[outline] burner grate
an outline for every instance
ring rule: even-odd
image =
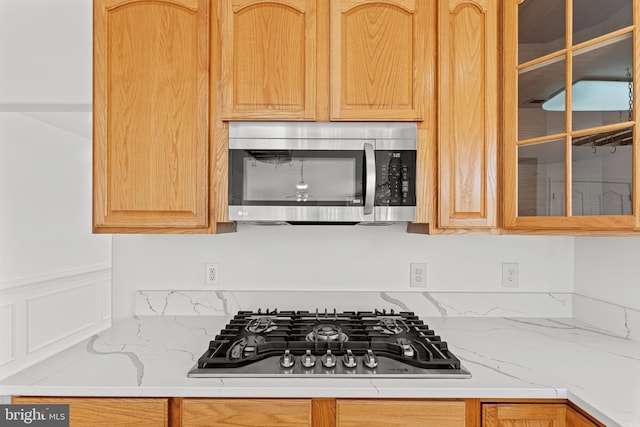
[[[405,366],[428,370],[462,371],[460,360],[450,352],[446,342],[425,324],[412,312],[396,312],[392,310],[356,311],[281,311],[268,309],[264,311],[239,311],[225,328],[210,342],[208,350],[198,359],[197,368],[211,370],[239,367],[262,363],[271,358],[280,358],[286,352],[293,357],[325,357],[329,353],[337,358],[346,357],[364,360],[372,354],[379,358],[385,358],[399,366]],[[399,371],[412,369],[392,368]],[[274,363],[274,369],[278,371],[278,364]]]

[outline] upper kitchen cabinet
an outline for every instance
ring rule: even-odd
[[[225,0],[219,3],[221,10],[222,68],[222,120],[394,120],[419,121],[424,119],[425,88],[434,74],[427,72],[427,65],[431,2],[413,0],[245,0]]]
[[[94,0],[94,232],[111,232],[124,228],[153,230],[168,227],[191,229],[208,227],[209,101],[209,0]]]
[[[637,134],[636,112],[638,105],[637,89],[638,67],[637,63],[639,6],[636,0],[612,0],[605,2],[597,0],[510,0],[505,2],[504,63],[504,227],[518,229],[631,230],[640,226],[637,167],[638,153],[635,149]]]
[[[331,120],[422,120],[424,116],[424,96],[427,81],[431,76],[426,68],[429,20],[431,2],[418,0],[331,0]]]
[[[220,2],[222,23],[222,115],[225,120],[251,119],[268,120],[316,120],[316,0],[226,0]]]
[[[498,128],[498,0],[447,0],[438,2],[438,46],[439,60],[438,83],[438,204],[439,208],[437,224],[439,228],[495,228],[497,224],[497,150]]]

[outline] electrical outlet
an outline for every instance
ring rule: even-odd
[[[427,263],[410,263],[410,287],[421,288],[426,288],[427,270]]]
[[[519,267],[518,263],[502,263],[502,287],[509,287],[514,288],[519,286]]]
[[[205,266],[205,285],[212,286],[220,284],[220,276],[219,278],[220,271],[219,264],[215,263],[206,263]]]

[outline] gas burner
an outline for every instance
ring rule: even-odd
[[[384,334],[391,335],[395,335],[411,331],[404,321],[396,319],[391,317],[382,317],[378,319],[378,324],[372,328]]]
[[[412,358],[416,355],[414,347],[411,345],[411,341],[405,338],[398,338],[396,341],[397,344],[401,346],[403,356],[408,358]]]
[[[348,341],[348,336],[342,332],[340,326],[328,324],[319,324],[313,328],[313,331],[306,335],[306,341],[312,342],[321,341],[335,341],[344,342]]]
[[[274,377],[285,375],[290,377],[307,378],[311,375],[355,378],[470,378],[470,373],[462,367],[460,360],[449,350],[446,342],[411,312],[395,312],[391,310],[359,311],[280,311],[267,309],[266,311],[239,311],[209,344],[205,352],[188,374],[189,377]]]
[[[249,335],[233,343],[229,352],[229,356],[231,360],[240,359],[249,356],[255,353],[258,345],[266,343],[266,339],[259,335]]]
[[[268,317],[256,317],[258,318],[251,319],[245,327],[245,331],[257,334],[268,333],[279,328],[272,318]]]

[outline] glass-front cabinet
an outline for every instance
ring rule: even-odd
[[[625,230],[638,229],[638,214],[639,210],[636,167],[638,161],[636,113],[638,104],[634,82],[639,77],[635,58],[638,47],[638,0],[510,0],[505,3],[504,38],[504,228],[533,229]]]

